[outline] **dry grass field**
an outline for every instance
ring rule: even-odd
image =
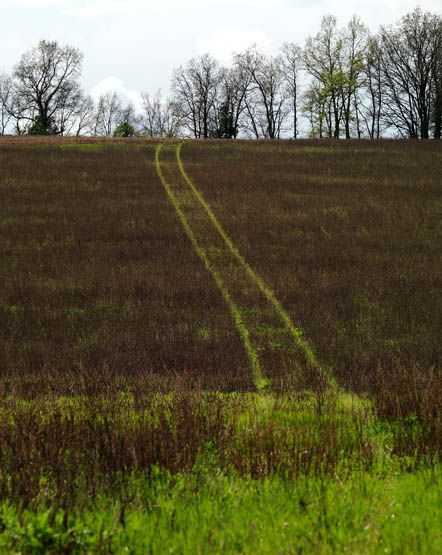
[[[141,140],[2,139],[0,143],[0,514],[0,549],[37,553],[80,552],[119,553],[129,544],[135,553],[160,552],[166,544],[171,552],[204,553],[212,545],[215,552],[398,552],[436,552],[442,544],[432,515],[440,515],[442,432],[442,151],[441,142],[385,141],[302,141],[292,142],[212,141],[163,144]],[[263,507],[275,503],[274,525]],[[220,533],[223,521],[230,522],[232,535]],[[395,527],[388,507],[397,506]],[[298,529],[287,515],[297,515]],[[409,499],[409,487],[420,493]],[[261,506],[252,525],[249,518]]]
[[[442,328],[441,271],[442,248],[442,148],[438,142],[427,144],[401,141],[328,143],[307,141],[298,143],[256,144],[188,144],[183,152],[184,164],[239,249],[275,292],[294,319],[305,331],[320,356],[346,385],[353,380],[357,382],[377,368],[412,367],[417,364],[424,370],[442,363],[441,333]]]

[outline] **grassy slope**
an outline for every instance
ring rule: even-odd
[[[378,360],[387,368],[395,355],[405,363],[395,375],[384,370],[372,401],[325,399],[319,391],[310,396],[222,395],[197,392],[182,376],[189,374],[211,389],[244,390],[252,385],[244,351],[222,299],[189,244],[155,176],[152,146],[100,145],[0,147],[0,276],[4,285],[0,293],[1,352],[0,473],[0,551],[38,553],[72,551],[122,552],[128,544],[136,553],[169,552],[440,552],[441,469],[438,463],[442,434],[440,373],[422,371],[428,364],[440,364],[439,320],[440,278],[437,261],[440,245],[440,146],[432,143],[427,150],[415,143],[353,143],[338,148],[328,144],[190,143],[183,150],[183,162],[240,250],[272,287],[297,322],[301,323],[325,360],[336,368],[345,384],[363,387]],[[149,471],[154,463],[175,475]]]
[[[186,143],[183,150],[184,165],[243,255],[264,278],[289,311],[294,321],[302,327],[324,362],[329,363],[345,382],[372,371],[378,364],[389,369],[398,358],[402,365],[441,366],[442,356],[440,337],[442,326],[441,268],[442,250],[442,145],[437,141],[430,144],[400,141],[335,143],[301,141],[270,144],[249,142],[222,144]]]
[[[154,145],[138,147],[115,144],[105,148],[99,145],[31,148],[3,147],[0,152],[0,325],[3,331],[0,337],[0,370],[4,373],[40,372],[46,367],[49,371],[78,372],[79,365],[92,370],[99,368],[104,364],[123,373],[161,371],[207,375],[215,387],[241,388],[250,384],[250,375],[240,339],[231,324],[230,316],[219,293],[188,241],[158,181],[153,162]]]

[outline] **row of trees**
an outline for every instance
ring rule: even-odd
[[[19,134],[100,135],[109,136],[114,134],[130,136],[136,132],[154,135],[178,135],[179,129],[168,105],[163,103],[159,94],[153,100],[147,95],[143,95],[144,114],[139,114],[131,103],[125,104],[115,91],[107,92],[94,101],[90,95],[86,95],[79,84],[83,55],[79,50],[68,46],[62,47],[58,43],[41,40],[37,47],[24,54],[20,62],[15,68],[12,76],[0,75],[0,135],[10,131]]]
[[[124,104],[115,92],[109,92],[95,101],[84,93],[79,84],[83,56],[77,49],[45,41],[24,55],[11,76],[0,76],[0,134],[12,129],[17,133],[41,133],[112,135],[144,134],[152,137],[186,135],[198,138],[235,138],[239,136],[272,139],[283,137],[297,138],[301,134],[322,138],[399,136],[414,138],[442,138],[442,17],[416,8],[393,26],[383,27],[374,36],[357,17],[353,17],[345,28],[339,28],[335,16],[323,17],[319,32],[306,40],[304,48],[292,43],[285,43],[277,56],[267,56],[255,46],[235,55],[232,67],[223,67],[208,54],[193,59],[173,72],[170,100],[163,100],[158,92],[154,97],[143,94],[142,110],[136,110],[132,104]]]
[[[0,135],[9,131],[17,134],[104,135],[108,136],[114,134],[131,135],[136,132],[157,135],[176,135],[179,131],[177,120],[172,113],[170,105],[162,102],[160,95],[152,99],[147,95],[143,95],[144,114],[139,114],[131,103],[125,104],[115,91],[106,92],[95,101],[83,91],[79,83],[81,73],[83,54],[77,49],[70,46],[61,46],[56,42],[41,40],[37,47],[24,54],[11,76],[0,74]]]

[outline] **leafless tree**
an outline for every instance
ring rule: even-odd
[[[362,71],[364,78],[364,92],[362,100],[357,104],[357,112],[370,139],[379,139],[383,128],[382,112],[383,90],[383,86],[381,62],[382,50],[378,39],[375,35],[368,38],[367,47],[365,53]]]
[[[56,122],[60,123],[60,113],[71,109],[79,98],[80,92],[79,80],[83,55],[79,50],[70,46],[61,46],[56,42],[41,40],[37,46],[24,54],[15,69],[13,75],[15,102],[14,108],[16,118],[28,120],[32,124],[38,123],[42,132],[55,131]]]
[[[440,139],[442,135],[442,49],[440,49],[435,62],[432,75],[432,79],[434,84],[433,93],[432,112],[431,117],[433,129],[433,137],[436,139]],[[442,36],[442,22],[441,20],[438,33]]]
[[[300,95],[300,74],[303,67],[303,53],[301,47],[293,43],[285,42],[281,48],[282,54],[282,68],[286,84],[288,97],[290,98],[291,104],[293,135],[294,140],[299,136],[298,121],[298,107]]]
[[[78,106],[76,111],[74,120],[70,132],[76,135],[76,136],[92,134],[94,127],[95,105],[94,101],[90,95],[83,95],[81,100]]]
[[[196,138],[202,138],[206,139],[210,137],[211,120],[214,116],[214,112],[220,85],[220,70],[218,62],[209,55],[209,53],[191,60],[184,66],[180,67],[174,71],[172,83],[173,101],[179,111],[184,126]]]
[[[75,126],[79,114],[82,108],[85,96],[82,90],[78,88],[78,91],[66,98],[64,103],[60,103],[60,105],[53,120],[55,127],[60,135],[70,134]]]
[[[94,126],[93,133],[96,135],[100,135],[111,136],[113,133],[116,127],[120,122],[122,109],[122,103],[116,91],[110,91],[103,94],[98,98],[94,119]]]
[[[128,102],[127,104],[122,106],[119,116],[118,124],[125,123],[131,125],[134,129],[136,133],[141,124],[141,116],[137,112],[136,108],[132,102]]]
[[[245,101],[250,81],[249,76],[240,67],[236,66],[232,68],[222,68],[220,71],[220,84],[215,104],[214,116],[211,122],[211,129],[210,133],[213,137],[229,139],[236,139],[241,130],[242,126],[242,117],[246,108],[246,103]]]
[[[359,106],[362,102],[361,95],[365,86],[364,64],[365,64],[369,38],[369,29],[362,23],[360,19],[355,16],[352,17],[342,35],[342,56],[341,60],[342,84],[341,88],[343,109],[342,112],[346,139],[350,139],[352,135],[351,130],[353,124],[356,128],[356,132],[359,139],[362,135]]]
[[[388,125],[398,131],[400,135],[413,138],[430,138],[431,118],[438,101],[436,76],[438,72],[437,67],[440,59],[442,47],[441,17],[427,12],[422,12],[420,8],[416,8],[413,12],[403,17],[397,25],[381,29],[380,33],[383,53],[381,58],[384,88],[384,116]]]
[[[13,112],[13,86],[11,78],[5,74],[0,74],[0,135],[4,135],[12,118]]]
[[[283,130],[283,125],[289,113],[290,109],[288,105],[281,57],[267,57],[254,46],[244,52],[235,56],[235,65],[247,76],[248,88],[244,100],[248,123],[248,131],[257,138],[275,139],[280,137]]]
[[[179,134],[179,130],[181,125],[181,121],[179,112],[171,100],[163,100],[160,90],[154,96],[150,96],[147,92],[142,94],[143,101],[142,105],[143,109],[143,114],[141,122],[143,133],[150,137],[166,137],[170,138],[175,137]]]

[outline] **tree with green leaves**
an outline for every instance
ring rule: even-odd
[[[304,61],[307,72],[318,84],[321,90],[321,95],[326,95],[331,101],[327,103],[329,111],[327,119],[328,125],[327,133],[329,137],[339,138],[343,109],[343,94],[345,78],[343,70],[343,34],[338,30],[336,16],[328,15],[322,18],[320,31],[313,37],[307,38],[304,50]]]
[[[114,137],[130,137],[134,136],[135,132],[135,129],[133,125],[127,121],[122,121],[117,127],[113,133]]]

